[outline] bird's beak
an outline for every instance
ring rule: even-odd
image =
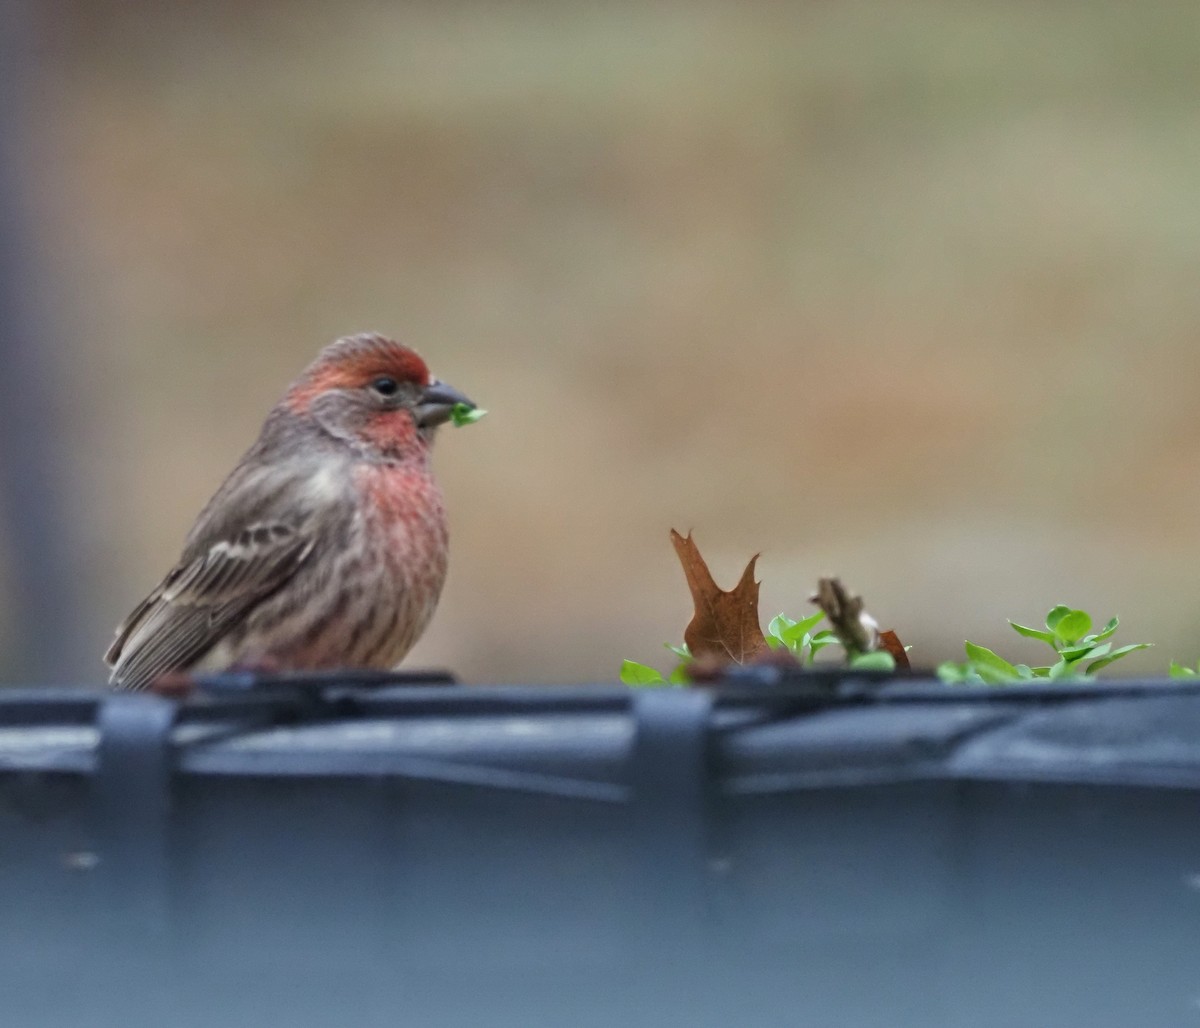
[[[425,428],[435,427],[449,420],[454,407],[461,404],[473,409],[477,406],[463,394],[451,386],[435,380],[425,387],[414,412],[418,427]]]

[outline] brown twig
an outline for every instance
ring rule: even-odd
[[[848,658],[875,651],[879,646],[879,626],[873,617],[865,611],[862,598],[851,594],[837,577],[819,579],[816,593],[811,599],[825,614],[833,632],[846,652]]]

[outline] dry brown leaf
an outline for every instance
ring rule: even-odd
[[[694,615],[684,633],[684,641],[695,659],[715,658],[722,661],[742,664],[754,661],[770,650],[760,626],[758,607],[759,583],[753,579],[757,553],[749,562],[736,586],[730,591],[721,590],[717,585],[690,534],[685,538],[672,528],[671,540],[682,565],[694,605]]]
[[[898,670],[909,670],[911,666],[907,651],[895,632],[891,630],[879,632],[879,639],[880,647],[888,652],[893,658]]]

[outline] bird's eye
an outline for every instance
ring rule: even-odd
[[[390,397],[395,396],[398,392],[400,387],[398,382],[395,378],[388,376],[382,376],[373,380],[370,387],[374,392],[383,397]]]

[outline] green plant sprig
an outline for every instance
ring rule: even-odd
[[[837,644],[836,638],[830,630],[817,630],[817,626],[824,618],[824,613],[819,611],[803,619],[795,620],[782,613],[773,618],[764,634],[767,644],[772,650],[785,649],[792,653],[801,665],[810,666],[824,647]],[[676,655],[678,662],[668,676],[651,666],[627,659],[623,661],[620,678],[624,684],[636,687],[661,686],[681,686],[689,684],[687,669],[693,657],[686,646],[675,646],[668,643],[664,646]]]
[[[1087,612],[1059,604],[1046,615],[1044,631],[1009,621],[1010,626],[1020,635],[1043,642],[1050,646],[1058,658],[1054,663],[1036,667],[1011,663],[989,649],[969,641],[965,643],[967,660],[961,663],[947,662],[939,666],[938,674],[943,682],[998,685],[1043,679],[1058,680],[1084,680],[1130,653],[1149,648],[1152,644],[1145,643],[1129,644],[1114,649],[1111,640],[1119,625],[1119,619],[1115,616],[1098,632],[1092,633],[1093,620]]]
[[[801,665],[811,665],[822,649],[837,642],[835,634],[828,629],[817,631],[816,627],[826,617],[823,610],[796,621],[782,612],[770,620],[765,636],[768,646],[772,649],[784,648],[791,652]]]
[[[800,666],[812,666],[818,654],[828,646],[840,646],[835,634],[830,630],[816,628],[825,617],[824,612],[819,611],[798,621],[780,613],[771,620],[764,635],[769,648],[773,650],[786,649],[793,655]],[[666,675],[652,666],[628,659],[623,661],[620,674],[621,683],[635,687],[683,686],[691,683],[686,669],[693,659],[688,647],[663,644],[678,657],[678,664]],[[890,671],[895,670],[895,661],[886,650],[856,655],[848,665],[855,670]]]
[[[686,646],[676,646],[664,642],[665,647],[673,652],[679,658],[677,663],[669,675],[665,676],[657,669],[649,665],[627,659],[623,661],[620,673],[620,679],[623,684],[634,687],[685,686],[690,682],[686,669],[691,660],[691,654]]]

